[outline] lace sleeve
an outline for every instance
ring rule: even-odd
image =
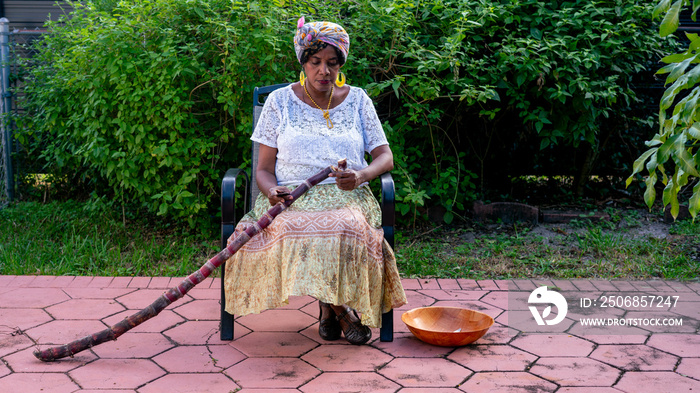
[[[360,108],[360,116],[364,141],[364,148],[366,152],[371,153],[372,150],[379,146],[388,145],[388,142],[377,114],[372,101],[363,90]]]
[[[282,124],[282,109],[279,100],[279,95],[276,90],[270,94],[263,107],[258,122],[251,138],[252,141],[260,143],[270,147],[277,148],[277,140]]]

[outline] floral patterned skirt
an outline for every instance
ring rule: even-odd
[[[372,327],[381,327],[381,314],[406,303],[406,297],[401,284],[394,253],[383,237],[380,208],[369,187],[364,186],[351,191],[342,191],[334,184],[315,186],[284,211],[263,231],[252,238],[226,262],[226,312],[237,315],[256,313],[287,304],[289,296],[310,296],[335,305],[346,304],[361,313],[362,324]],[[266,197],[260,194],[252,211],[243,217],[229,241],[260,217],[271,207]]]

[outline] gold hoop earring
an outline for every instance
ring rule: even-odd
[[[304,86],[305,84],[306,79],[307,79],[305,74],[303,69],[302,71],[301,69],[299,76],[299,78],[301,86]]]
[[[337,75],[335,83],[338,88],[339,86],[339,88],[345,85],[346,81],[346,77],[344,73],[343,72],[339,72],[339,74]]]

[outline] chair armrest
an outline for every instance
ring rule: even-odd
[[[238,179],[242,176],[245,182],[244,195],[244,211],[248,211],[249,178],[247,172],[238,168],[233,168],[226,171],[221,186],[221,247],[225,249],[227,240],[233,232],[237,223],[235,211],[235,204],[236,200],[235,193]]]
[[[394,245],[394,236],[395,214],[395,185],[391,173],[387,172],[381,175],[380,174],[381,188],[381,198],[380,205],[382,213],[382,225],[385,235],[386,240],[393,249]]]

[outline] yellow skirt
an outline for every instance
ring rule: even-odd
[[[351,191],[342,191],[334,184],[315,186],[283,212],[263,231],[249,240],[242,248],[227,261],[225,282],[226,298],[226,311],[235,315],[257,313],[287,304],[289,296],[311,296],[324,302],[337,305],[345,304],[359,311],[363,325],[380,328],[382,313],[406,304],[406,297],[401,284],[394,253],[383,237],[380,207],[367,185]],[[229,241],[249,225],[256,221],[271,207],[266,197],[260,194],[252,211],[243,217]]]

